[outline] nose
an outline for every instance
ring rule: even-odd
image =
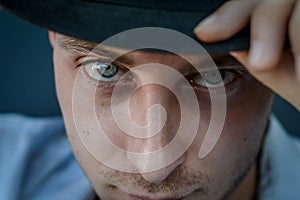
[[[167,166],[159,170],[154,171],[146,173],[140,173],[141,175],[147,182],[152,183],[159,183],[166,179],[174,170],[185,162],[186,156],[185,154],[182,156],[174,162]]]
[[[133,121],[139,125],[146,127],[147,131],[145,132],[153,132],[154,127],[162,127],[153,137],[147,138],[131,138],[126,141],[127,151],[137,153],[143,153],[143,159],[137,159],[132,157],[131,154],[127,153],[128,158],[146,181],[153,183],[157,183],[164,180],[180,165],[185,162],[186,156],[185,154],[175,160],[175,162],[167,163],[167,160],[173,155],[168,151],[162,151],[154,158],[147,154],[163,148],[167,148],[168,143],[174,138],[177,132],[181,118],[180,113],[180,108],[179,103],[175,95],[170,90],[159,84],[147,84],[138,88],[132,96],[129,103],[130,113]],[[144,173],[145,168],[146,169],[154,163],[164,167],[158,170]],[[150,107],[157,104],[161,106],[165,111],[156,110],[154,115],[150,115]],[[152,124],[149,126],[144,126],[148,124]],[[176,152],[176,149],[171,150]],[[180,145],[179,141],[178,145]]]

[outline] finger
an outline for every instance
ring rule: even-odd
[[[296,76],[299,82],[300,82],[300,3],[298,0],[294,9],[293,14],[290,21],[289,28],[289,34],[291,45],[295,60],[295,66]],[[300,91],[299,92],[300,94]]]
[[[287,27],[289,19],[295,0],[264,0],[257,6],[252,15],[251,20],[251,42],[249,60],[249,64],[256,70],[266,70],[271,68],[275,66],[278,62],[283,49],[284,44],[286,36]]]
[[[300,83],[296,79],[294,75],[294,64],[292,56],[293,56],[291,52],[287,52],[283,53],[282,59],[279,61],[278,65],[270,70],[265,71],[261,71],[253,70],[253,68],[248,65],[248,57],[249,55],[247,51],[243,51],[241,52],[231,52],[231,55],[235,57],[240,63],[244,65],[247,69],[256,79],[282,97],[292,104],[294,107],[300,111]]]
[[[229,38],[236,34],[248,24],[251,13],[255,5],[257,0],[246,0],[248,1],[240,0],[235,0],[233,1],[229,1],[222,5],[218,10],[198,24],[194,30],[194,32],[199,39],[206,42],[214,42],[224,40]]]

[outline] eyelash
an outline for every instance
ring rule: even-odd
[[[224,70],[228,72],[234,73],[236,76],[232,82],[233,82],[237,79],[243,78],[247,75],[249,75],[249,72],[244,68],[237,66],[230,66],[226,65],[228,66],[219,66],[218,70]],[[101,89],[110,89],[116,86],[117,81],[113,82],[96,80],[90,77],[86,73],[86,75],[89,80],[89,82],[93,83],[94,85]],[[108,62],[106,63],[112,62],[107,59],[100,59],[102,60],[97,59],[94,59],[90,60],[84,61],[78,64],[75,68],[79,68],[91,63],[96,62],[104,62],[102,63]],[[195,83],[191,83],[191,78],[196,75],[200,73],[196,72],[184,76],[191,84],[194,88],[201,88],[201,90],[207,90],[208,88]],[[120,64],[117,62],[113,62],[110,64],[113,64],[119,67],[119,71],[124,71],[124,75],[128,71],[128,66],[124,66]],[[230,85],[231,83],[227,84]],[[227,87],[227,86],[228,85],[224,86]]]
[[[227,95],[228,95],[240,87],[239,82],[240,81],[250,75],[248,71],[245,69],[241,67],[225,66],[227,67],[221,68],[223,67],[219,67],[218,70],[224,70],[228,72],[234,73],[235,76],[233,80],[224,86]],[[223,90],[222,87],[217,87],[211,88],[202,86],[196,83],[190,82],[191,85],[195,91],[202,91],[200,92],[212,95],[210,94],[217,94],[215,95],[223,94]],[[188,78],[187,78],[189,80],[193,80]],[[188,76],[192,76],[194,75],[190,75]]]
[[[98,88],[103,89],[110,89],[116,86],[116,82],[108,82],[98,80],[98,81],[92,78],[85,72],[86,73],[83,73],[88,81]],[[111,60],[107,59],[100,59],[102,60],[96,59],[91,59],[82,62],[75,66],[77,67],[74,68],[80,68],[85,66],[86,65],[94,62],[98,62],[109,63],[117,65],[119,67],[119,71],[126,73],[126,71],[128,71],[126,66],[124,66],[116,62],[111,62]],[[85,71],[84,69],[83,71]]]

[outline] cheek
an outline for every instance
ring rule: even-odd
[[[226,130],[224,134],[227,135],[228,141],[236,144],[235,146],[236,151],[242,150],[245,152],[254,152],[258,150],[260,144],[267,125],[268,118],[270,114],[273,98],[273,93],[268,89],[257,82],[253,81],[247,84],[247,90],[240,95],[237,96],[234,101],[228,101],[228,107],[227,118],[224,130]]]
[[[221,140],[227,149],[232,149],[233,153],[246,156],[248,151],[250,155],[258,151],[263,138],[264,132],[266,128],[268,119],[271,109],[273,98],[273,93],[268,89],[253,79],[249,78],[249,79],[244,81],[241,85],[240,92],[232,95],[232,97],[228,97],[226,119],[225,124],[222,135]]]
[[[188,152],[187,167],[191,173],[196,173],[199,171],[203,171],[212,176],[217,188],[225,188],[229,187],[229,184],[238,179],[252,165],[256,158],[260,149],[268,119],[271,109],[273,93],[262,85],[253,80],[243,82],[238,90],[230,96],[228,96],[226,118],[223,130],[220,137],[211,152],[203,159],[199,159],[198,155],[203,139],[203,135],[205,135],[210,121],[210,110],[201,109],[202,113],[198,136],[191,147]]]
[[[63,51],[60,48],[56,47],[53,52],[53,61],[54,65],[56,90],[58,99],[62,112],[67,114],[72,112],[72,93],[74,82],[76,75],[75,64],[72,58],[71,58]]]
[[[266,129],[269,117],[271,110],[273,99],[273,93],[269,90],[257,83],[253,85],[253,88],[249,87],[250,92],[252,90],[255,92],[247,94],[244,99],[238,99],[238,104],[241,105],[242,109],[233,105],[230,106],[232,114],[232,120],[228,122],[228,126],[237,128],[232,128],[232,132],[230,135],[232,142],[236,143],[235,153],[236,151],[237,155],[241,149],[244,154],[245,159],[250,158],[251,160],[251,155],[256,155],[260,149]]]
[[[91,156],[83,145],[78,135],[73,115],[73,100],[83,101],[78,109],[81,110],[82,116],[77,120],[82,121],[87,121],[89,117],[85,115],[85,106],[89,101],[91,104],[93,99],[91,94],[93,94],[90,87],[85,84],[81,85],[82,89],[79,90],[84,92],[79,99],[74,98],[73,91],[75,82],[79,80],[76,78],[78,74],[78,70],[74,69],[76,64],[73,58],[71,58],[62,51],[58,49],[54,49],[54,53],[53,58],[55,70],[55,78],[56,88],[58,99],[60,105],[68,136],[70,142],[74,153],[77,160],[95,187],[96,188],[104,188],[103,183],[106,177],[99,178],[99,169],[105,168],[100,163]],[[100,194],[100,190],[96,192]]]
[[[54,48],[53,55],[53,59],[55,71],[55,78],[56,90],[58,99],[63,116],[64,121],[69,140],[72,146],[72,148],[76,156],[78,155],[80,158],[78,162],[85,163],[85,161],[81,162],[81,160],[85,160],[85,156],[80,156],[83,155],[79,152],[87,152],[82,146],[78,136],[74,119],[73,110],[73,100],[76,99],[73,94],[74,86],[78,72],[75,68],[76,64],[75,59],[71,57],[59,48]],[[85,116],[82,114],[82,120],[84,121]],[[84,106],[80,109],[82,109],[82,113],[84,113]],[[85,100],[87,98],[79,98],[81,99]]]

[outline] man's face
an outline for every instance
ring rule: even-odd
[[[109,47],[99,55],[89,54],[94,45],[61,35],[50,33],[50,39],[54,49],[55,76],[58,98],[62,111],[68,136],[77,159],[101,199],[182,199],[222,199],[229,195],[241,182],[246,181],[245,177],[250,175],[250,169],[254,169],[266,126],[272,103],[272,93],[253,78],[240,64],[227,54],[221,55],[212,55],[222,75],[226,90],[227,110],[224,127],[221,135],[213,149],[205,158],[199,159],[198,154],[210,122],[211,110],[211,95],[220,96],[220,83],[215,80],[214,73],[208,73],[206,79],[212,92],[209,94],[203,78],[183,59],[173,54],[141,51],[133,51],[117,59],[103,71],[101,67],[105,65],[106,61],[113,53],[123,50]],[[122,75],[129,71],[131,75],[121,82],[125,94],[127,85],[141,83],[146,78],[164,79],[152,70],[135,71],[136,67],[148,63],[158,63],[169,66],[181,73],[190,82],[198,101],[201,114],[198,118],[189,118],[190,124],[200,119],[197,134],[192,143],[182,156],[169,165],[157,171],[145,173],[137,166],[141,173],[129,173],[116,170],[106,166],[92,155],[89,150],[83,144],[81,138],[94,134],[95,127],[87,126],[86,130],[78,132],[75,121],[87,125],[93,116],[84,111],[89,104],[95,107],[95,115],[106,135],[112,143],[125,151],[132,152],[150,152],[165,146],[175,137],[181,118],[180,105],[175,95],[163,86],[155,84],[149,84],[138,88],[130,98],[129,105],[130,115],[133,121],[142,126],[149,122],[148,111],[152,105],[159,104],[164,107],[167,115],[166,121],[159,133],[152,138],[146,139],[135,138],[124,133],[117,125],[114,119],[111,108],[111,99],[115,85]],[[74,83],[81,93],[74,108]],[[186,108],[192,117],[194,109],[186,103]],[[205,58],[195,56],[199,63],[204,62]],[[100,147],[107,141],[96,143]],[[159,157],[157,162],[161,162],[165,157]],[[73,116],[77,116],[76,121]]]

